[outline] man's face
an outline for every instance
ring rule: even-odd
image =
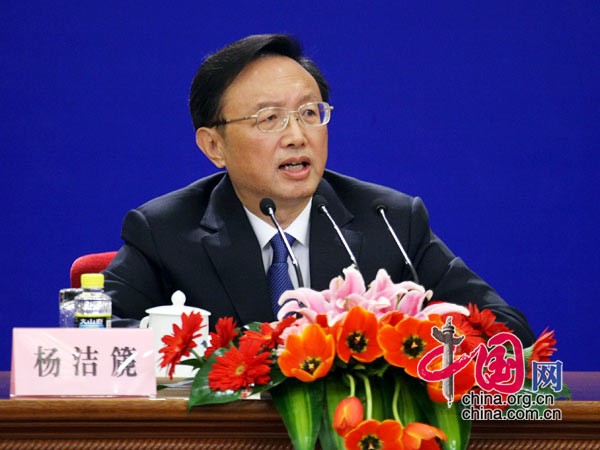
[[[307,127],[299,121],[296,114],[292,114],[286,129],[276,132],[263,132],[257,128],[253,119],[227,124],[218,131],[218,158],[210,158],[216,165],[227,169],[237,194],[244,205],[253,212],[257,212],[260,200],[266,197],[272,198],[278,207],[296,210],[303,207],[314,192],[323,175],[327,157],[328,127]],[[323,101],[318,86],[312,76],[294,60],[280,56],[265,56],[250,63],[225,91],[222,100],[222,116],[227,120],[254,114],[260,109],[269,106],[285,107],[294,110],[308,102]]]

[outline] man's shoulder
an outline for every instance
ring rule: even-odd
[[[176,190],[172,191],[150,200],[136,209],[146,214],[154,214],[171,213],[176,210],[187,209],[197,209],[205,207],[214,189],[226,174],[223,172],[219,172],[197,180],[186,186]]]
[[[414,197],[389,187],[355,178],[332,171],[326,169],[323,178],[333,189],[342,202],[353,205],[360,205],[364,208],[375,207],[374,203],[379,202],[385,203],[387,206],[394,207],[410,206],[414,199]]]

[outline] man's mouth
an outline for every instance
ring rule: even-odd
[[[290,163],[284,164],[278,167],[281,169],[289,171],[298,171],[302,170],[309,165],[307,162],[299,162],[295,163]]]

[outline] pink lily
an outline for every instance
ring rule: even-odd
[[[345,318],[348,311],[356,305],[374,313],[378,318],[394,311],[399,311],[406,315],[425,320],[430,314],[444,314],[455,312],[469,316],[468,309],[458,305],[447,303],[435,303],[423,308],[424,302],[430,300],[433,294],[431,290],[426,291],[424,287],[410,281],[394,284],[389,275],[383,268],[378,271],[376,277],[367,290],[361,273],[353,267],[349,267],[343,270],[344,277],[338,276],[331,281],[329,289],[321,292],[306,288],[301,288],[284,292],[279,300],[279,304],[283,305],[278,314],[278,320],[282,319],[291,313],[297,313],[301,316],[292,327],[287,328],[288,334],[294,334],[310,323],[316,323],[318,315],[325,315],[330,326]]]
[[[293,290],[285,291],[281,296],[278,304],[283,305],[277,315],[279,321],[291,312],[298,312],[308,319],[313,324],[315,319],[318,314],[328,314],[334,309],[332,304],[326,298],[323,293],[307,288],[301,288]]]
[[[329,301],[341,299],[344,299],[351,294],[356,294],[363,295],[366,291],[365,282],[360,272],[351,266],[345,269],[343,269],[344,277],[339,276],[331,280],[329,290],[323,291],[323,293]]]

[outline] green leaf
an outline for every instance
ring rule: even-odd
[[[443,448],[447,450],[459,450],[466,449],[469,441],[471,429],[471,421],[462,419],[461,414],[463,407],[460,402],[456,402],[449,408],[446,402],[435,402],[430,400],[430,407],[425,411],[429,419],[429,423],[443,430],[447,437],[447,441],[443,441]]]
[[[447,441],[442,441],[444,450],[462,450],[466,449],[469,442],[471,430],[471,422],[462,418],[461,413],[464,408],[461,402],[454,402],[450,408],[446,402],[436,402],[432,400],[427,392],[427,384],[420,380],[412,379],[412,382],[420,384],[420,395],[414,395],[411,397],[418,402],[423,416],[421,422],[427,423],[440,429],[447,435]]]
[[[249,323],[244,326],[242,331],[249,330],[260,332],[262,324],[261,322],[251,322],[253,323]]]
[[[204,359],[200,360],[196,358],[191,358],[193,359],[188,359],[180,361],[179,364],[180,365],[190,366],[194,368],[200,368],[205,364],[205,360]]]
[[[372,418],[381,421],[393,418],[392,410],[393,388],[388,382],[388,380],[378,376],[369,377],[370,382],[371,398]],[[365,404],[367,400],[365,395]]]
[[[399,421],[405,426],[413,422],[424,422],[423,408],[429,407],[430,399],[425,384],[420,380],[418,380],[404,373],[395,372],[393,376],[389,377],[386,383],[388,387],[389,396],[396,398],[396,405]]]
[[[319,433],[323,416],[324,404],[324,383],[322,379],[309,383],[305,383],[293,378],[289,378],[284,382],[270,390],[273,401],[283,420],[295,450],[314,450]]]
[[[324,412],[323,419],[319,435],[319,441],[322,449],[333,450],[344,450],[344,441],[333,428],[333,418],[335,410],[339,402],[350,395],[350,388],[343,380],[338,377],[334,377],[328,376],[324,381],[325,386],[324,403]]]

